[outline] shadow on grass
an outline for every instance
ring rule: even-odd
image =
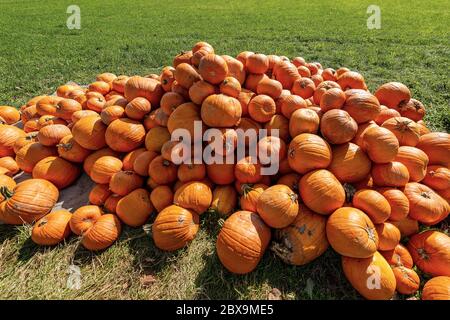
[[[282,292],[282,299],[358,299],[359,296],[346,279],[341,270],[341,257],[330,248],[323,255],[314,261],[304,266],[293,266],[285,264],[268,249],[267,250],[257,268],[249,274],[245,275],[232,274],[223,267],[215,251],[211,254],[202,255],[205,263],[203,269],[199,272],[195,282],[197,287],[202,288],[196,299],[223,299],[227,300],[242,299],[249,297],[255,297],[255,299],[269,299],[269,294],[275,288]],[[202,226],[208,231],[212,242],[216,240],[220,227],[215,216],[211,216],[202,221]]]
[[[0,243],[2,243],[7,240],[11,239],[17,236],[20,232],[20,231],[17,226],[13,226],[4,224],[0,224]]]

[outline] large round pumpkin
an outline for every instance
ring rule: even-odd
[[[403,117],[393,117],[383,122],[382,127],[386,128],[395,134],[401,146],[416,146],[419,141],[420,137],[420,130],[418,125],[413,121],[407,118]]]
[[[92,180],[97,183],[104,184],[109,183],[113,175],[121,170],[123,165],[121,160],[113,156],[102,156],[95,161],[91,169],[89,174]]]
[[[353,143],[343,143],[345,144],[337,145],[332,147],[332,160],[328,170],[334,174],[339,181],[349,183],[360,181],[366,177],[370,173],[371,167],[371,161],[362,149],[357,145]]]
[[[88,157],[91,152],[91,150],[86,149],[76,142],[72,135],[67,135],[59,141],[59,142],[56,146],[60,157],[69,161],[77,163],[82,163]]]
[[[245,274],[254,270],[261,259],[270,241],[271,235],[270,229],[257,214],[249,211],[239,211],[232,214],[225,222],[217,238],[216,248],[219,259],[226,269],[233,273],[240,274]]]
[[[199,72],[203,79],[213,84],[218,84],[222,82],[226,77],[228,73],[228,66],[225,60],[221,56],[211,53],[201,58],[199,64],[198,68]]]
[[[390,108],[396,108],[400,103],[409,101],[411,97],[411,93],[409,89],[404,84],[397,82],[390,82],[382,85],[376,90],[375,95],[381,104],[386,106]]]
[[[167,207],[158,214],[152,226],[152,234],[155,245],[160,249],[166,251],[173,251],[182,248],[195,238],[199,228],[199,218],[197,214],[191,210],[185,209],[176,205],[172,205]]]
[[[408,182],[410,177],[409,172],[406,166],[399,162],[396,161],[382,164],[374,164],[372,167],[371,174],[374,184],[378,186],[401,187],[405,186]]]
[[[411,182],[419,182],[423,180],[426,174],[428,163],[428,156],[424,152],[417,148],[408,146],[401,146],[398,151],[396,158],[394,160],[403,164],[407,167],[409,174]]]
[[[47,180],[51,182],[59,189],[63,189],[73,184],[79,176],[81,172],[80,168],[72,163],[60,157],[51,156],[43,159],[38,162],[34,167],[32,173],[33,178],[38,179],[43,179]]]
[[[427,167],[427,172],[425,178],[421,182],[432,188],[435,190],[450,190],[450,169],[446,167],[437,165],[431,165]]]
[[[284,228],[291,224],[295,219],[298,213],[298,195],[291,190],[287,185],[275,185],[268,188],[262,192],[258,199],[257,206],[257,212],[268,226],[275,228]]]
[[[70,212],[66,210],[59,210],[50,213],[38,220],[33,227],[32,231],[31,238],[36,244],[41,245],[55,245],[59,243],[69,236],[71,231],[70,229],[69,222],[72,216]]]
[[[176,191],[174,195],[174,204],[182,207],[186,209],[190,209],[199,214],[203,213],[210,207],[212,200],[212,192],[208,185],[202,182],[192,181],[184,184],[179,188]]]
[[[316,135],[308,133],[304,133],[295,137],[291,142],[288,149],[288,159],[290,167],[298,173],[303,174],[311,170],[325,168],[329,166],[331,162],[331,149],[327,142],[320,137]]]
[[[298,214],[295,219],[291,224],[284,228],[276,230],[274,238],[275,240],[271,246],[271,250],[286,263],[294,265],[303,265],[312,261],[324,253],[327,249],[329,245],[326,235],[326,217],[316,214],[311,211],[304,205],[300,203]]]
[[[105,133],[107,128],[102,121],[98,116],[93,115],[82,118],[75,123],[72,128],[72,135],[76,142],[86,149],[93,150],[98,150],[106,146]]]
[[[14,156],[14,152],[13,148],[14,144],[18,139],[26,136],[26,133],[22,130],[14,126],[10,125],[6,125],[0,124],[0,157],[9,156]]]
[[[147,99],[151,104],[151,105],[155,107],[159,106],[160,99],[164,92],[162,88],[161,83],[156,80],[148,78],[137,76],[133,76],[127,80],[124,90],[124,96],[129,102],[138,97],[142,97]]]
[[[410,210],[408,216],[428,225],[433,225],[446,218],[450,211],[450,207],[449,203],[433,190],[425,185],[418,183],[413,182],[406,184],[404,192],[409,201]]]
[[[22,147],[17,153],[15,159],[20,169],[27,173],[31,173],[34,167],[38,162],[47,157],[52,156],[56,156],[58,155],[57,151],[54,147],[50,147],[44,146],[38,142],[33,142],[35,143],[28,144]]]
[[[450,237],[447,235],[441,232],[433,230],[428,230],[412,236],[408,242],[407,247],[415,263],[419,269],[434,276],[450,276]]]
[[[205,124],[211,127],[232,127],[238,124],[240,120],[242,112],[241,106],[240,102],[236,99],[222,94],[216,94],[208,96],[203,102],[201,109],[201,118]]]
[[[399,144],[397,139],[393,133],[386,128],[378,127],[370,127],[364,131],[363,136],[362,146],[364,151],[366,151],[369,157],[373,162],[378,163],[387,163],[394,160],[399,148]]]
[[[382,223],[387,220],[390,216],[391,212],[391,208],[389,203],[385,197],[378,192],[374,190],[366,189],[361,189],[353,195],[352,203],[354,207],[359,209],[363,211],[370,217],[373,222],[377,224]]]
[[[425,134],[420,137],[419,142],[416,147],[420,149],[426,153],[429,159],[429,164],[437,164],[445,166],[450,168],[450,134],[441,132],[434,132]]]
[[[62,124],[51,124],[53,125],[48,125],[41,128],[37,136],[39,141],[42,145],[49,146],[56,146],[60,141],[62,139],[66,136],[70,135],[71,134],[71,130],[66,126]]]
[[[376,224],[375,226],[377,233],[379,239],[378,250],[393,250],[399,243],[401,238],[401,234],[399,229],[394,225],[388,222],[382,222],[384,223]]]
[[[376,252],[370,257],[362,258],[342,257],[342,265],[345,276],[355,289],[365,298],[371,300],[387,300],[391,299],[395,292],[396,286],[396,280],[393,272],[389,265],[380,253]]]
[[[334,144],[341,144],[346,143],[352,140],[356,134],[358,127],[357,123],[355,121],[346,111],[338,109],[333,109],[328,111],[322,116],[320,124],[320,128],[322,135],[329,143]]]
[[[31,223],[39,219],[48,213],[52,209],[59,197],[59,191],[51,182],[41,179],[28,179],[16,185],[12,191],[3,186],[1,189],[1,193],[5,199],[5,215],[10,215],[19,217],[24,222]]]
[[[439,276],[431,279],[426,282],[423,288],[422,293],[422,300],[450,300],[450,277],[446,276]]]
[[[367,92],[354,94],[347,98],[343,110],[347,112],[358,124],[367,122],[373,120],[377,118],[381,111],[380,104],[376,97],[371,94]]]
[[[81,243],[86,249],[93,251],[98,251],[103,250],[110,246],[117,240],[120,235],[121,231],[121,224],[119,220],[116,215],[110,214],[104,214],[97,218],[92,224],[92,226],[83,233]]]
[[[150,200],[149,194],[147,190],[140,188],[129,193],[119,200],[116,209],[116,213],[119,218],[126,224],[133,227],[137,227],[143,225],[151,214],[154,208]]]
[[[105,133],[105,137],[107,145],[113,150],[121,152],[129,152],[137,148],[144,142],[145,136],[145,131],[144,127],[140,122],[129,119],[117,119],[110,124],[107,129]]]
[[[170,133],[173,134],[175,130],[180,129],[186,130],[192,140],[194,138],[194,134],[195,124],[200,124],[200,129],[203,129],[202,125],[200,113],[200,108],[193,103],[189,102],[180,105],[171,113],[168,120],[167,127]]]
[[[377,250],[379,239],[374,225],[368,216],[359,209],[350,207],[342,207],[332,213],[327,222],[326,231],[328,240],[335,251],[344,256],[356,258],[366,258],[372,256]]]
[[[409,201],[405,194],[400,190],[395,188],[389,187],[376,188],[376,191],[383,195],[383,197],[387,200],[389,204],[391,209],[391,213],[388,220],[397,221],[402,220],[408,215],[409,211]]]
[[[299,184],[299,192],[302,199],[306,206],[313,211],[321,214],[328,215],[343,205],[345,201],[345,191],[341,184],[331,172],[323,169],[319,169],[310,172],[301,178]]]

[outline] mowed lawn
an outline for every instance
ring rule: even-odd
[[[446,1],[327,1],[183,1],[59,1],[32,1],[0,0],[0,105],[13,105],[18,107],[33,96],[52,93],[59,85],[71,80],[83,84],[93,81],[96,74],[105,71],[130,75],[154,72],[171,63],[174,55],[183,50],[189,50],[195,42],[202,40],[211,43],[219,54],[235,55],[244,50],[290,56],[302,56],[309,61],[320,61],[324,67],[346,66],[363,74],[370,89],[374,91],[379,84],[389,81],[400,81],[409,86],[414,96],[427,106],[427,124],[434,129],[448,132],[450,128],[450,24],[450,3]],[[93,254],[79,247],[75,237],[54,248],[37,247],[30,240],[30,227],[0,226],[0,298],[13,299],[179,299],[267,299],[274,288],[279,290],[283,299],[349,299],[360,298],[343,277],[339,256],[330,249],[313,263],[300,267],[285,265],[268,250],[255,273],[236,277],[223,269],[215,253],[215,239],[219,229],[217,216],[204,214],[202,218],[201,230],[190,246],[175,253],[164,253],[155,248],[150,235],[143,229],[125,228],[119,241],[105,252]],[[81,30],[69,30],[66,26],[67,6],[77,4],[81,10]],[[367,30],[367,6],[377,4],[381,9],[381,30]],[[81,287],[77,290],[67,288],[70,264],[81,269]]]

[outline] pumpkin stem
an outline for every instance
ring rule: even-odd
[[[56,147],[60,147],[64,149],[66,151],[68,151],[72,149],[73,145],[73,143],[66,143],[64,144],[65,143],[56,145]]]
[[[426,252],[424,248],[419,248],[418,247],[417,252],[421,258],[421,259],[425,260],[429,260],[429,256],[427,252]]]
[[[225,222],[226,221],[222,218],[220,218],[220,220],[219,218],[217,222],[219,226],[221,228],[222,228]]]
[[[353,197],[356,192],[356,188],[352,185],[347,183],[344,183],[343,186],[345,193],[347,203],[348,202],[352,202]]]
[[[368,234],[368,238],[375,242],[375,236],[376,232],[375,228],[371,228],[368,224],[365,229]]]
[[[14,194],[13,191],[9,190],[6,186],[2,186],[1,188],[0,186],[0,193],[5,199],[6,200],[10,199],[13,195]]]
[[[251,191],[253,190],[253,184],[242,184],[241,187],[241,189],[244,195],[246,195]]]
[[[46,225],[48,221],[46,220],[42,220],[38,225],[38,227],[41,227],[45,225],[45,223]]]
[[[289,196],[289,197],[293,203],[297,202],[298,198],[298,195],[294,193],[290,193]]]
[[[422,191],[421,196],[427,199],[431,199],[431,197],[428,192],[423,192]]]

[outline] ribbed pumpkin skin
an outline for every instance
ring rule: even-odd
[[[110,180],[113,175],[121,170],[123,165],[120,159],[116,158],[112,156],[102,156],[94,162],[90,171],[90,176],[93,181],[97,183],[104,184],[109,184]]]
[[[274,228],[284,228],[291,224],[295,219],[298,213],[298,197],[288,186],[282,185],[275,185],[268,188],[259,196],[257,204],[257,211],[260,216],[267,225]]]
[[[131,192],[120,199],[117,205],[116,209],[116,213],[119,218],[126,224],[133,227],[137,227],[143,225],[151,214],[154,208],[150,200],[150,196],[147,190],[140,188]]]
[[[104,204],[106,200],[112,193],[109,189],[109,185],[107,184],[96,184],[91,190],[89,196],[89,202],[94,205],[100,206]]]
[[[387,163],[394,160],[394,159],[397,154],[399,146],[398,140],[392,132],[385,128],[376,126],[372,127],[368,127],[364,132],[362,138],[362,148],[368,155],[371,160],[376,163]]]
[[[427,167],[427,173],[425,177],[422,182],[426,185],[435,190],[445,190],[450,189],[450,169],[443,166],[435,165],[431,165]]]
[[[304,133],[295,137],[290,143],[288,151],[288,159],[290,167],[298,173],[303,174],[315,169],[320,169],[328,167],[331,162],[331,148],[325,140],[315,134]]]
[[[372,256],[377,249],[379,241],[374,225],[370,219],[365,213],[358,209],[349,207],[342,207],[332,213],[327,222],[326,231],[328,240],[335,251],[344,256],[356,258],[366,258]]]
[[[174,195],[172,189],[168,186],[158,186],[152,190],[150,195],[150,199],[152,204],[155,208],[157,212],[161,212],[164,209],[172,204],[173,204],[173,197]]]
[[[184,129],[188,131],[191,137],[194,137],[194,122],[202,120],[200,113],[200,108],[193,103],[187,102],[189,103],[184,103],[179,106],[170,114],[167,125],[168,130],[171,134],[177,129]]]
[[[386,300],[391,299],[395,292],[396,286],[396,282],[394,274],[388,263],[379,252],[375,252],[372,257],[364,258],[353,258],[342,256],[342,265],[345,276],[355,289],[365,298],[371,300]],[[376,279],[379,274],[379,283]]]
[[[391,208],[389,202],[378,192],[374,190],[367,189],[363,189],[356,192],[353,197],[352,203],[354,207],[359,209],[366,213],[371,219],[375,224],[382,223],[388,219],[391,213]]]
[[[397,187],[401,187],[405,186],[408,182],[410,177],[409,172],[406,166],[399,162],[396,161],[383,164],[376,164],[372,165],[371,175],[374,183],[376,186]]]
[[[386,106],[390,108],[394,108],[398,106],[402,102],[408,102],[411,97],[411,93],[409,89],[403,84],[399,82],[390,82],[382,85],[376,90],[375,95],[381,104]]]
[[[407,247],[415,263],[419,269],[434,276],[450,276],[450,237],[440,231],[428,230],[427,231],[414,235],[410,239],[407,245]]]
[[[401,146],[412,146],[412,147],[416,146],[419,141],[420,135],[420,130],[419,126],[415,122],[410,119],[403,117],[396,117],[386,120],[382,125],[382,127],[386,128],[395,134]]]
[[[450,277],[443,276],[439,276],[431,279],[426,282],[423,288],[422,293],[422,300],[450,300]]]
[[[147,99],[153,107],[158,107],[162,94],[163,96],[164,91],[162,88],[161,83],[153,79],[137,76],[133,76],[128,79],[125,85],[124,92],[124,96],[129,102],[138,97],[142,97]]]
[[[15,159],[20,169],[27,173],[31,173],[35,165],[41,160],[47,157],[52,156],[56,156],[58,155],[57,151],[54,147],[50,147],[44,146],[38,142],[34,142],[26,145],[21,148],[17,153]]]
[[[72,128],[72,134],[76,142],[86,149],[93,150],[98,150],[106,146],[105,133],[107,128],[99,117],[94,115],[95,116],[89,116],[82,118],[76,122]]]
[[[303,265],[312,261],[323,254],[327,249],[329,245],[326,235],[326,217],[314,213],[302,204],[300,204],[298,214],[292,224],[282,229],[275,230],[275,240],[270,249],[287,264],[298,265]]]
[[[173,251],[181,248],[187,245],[190,241],[194,239],[199,228],[199,216],[194,212],[175,205],[171,205],[160,212],[156,218],[152,226],[152,234],[155,245],[160,249],[166,251]]]
[[[236,207],[237,203],[237,193],[235,189],[232,185],[227,185],[221,186],[219,185],[214,188],[212,196],[211,209],[217,212],[223,216],[229,216],[233,211]]]
[[[426,153],[429,159],[429,164],[436,164],[445,166],[450,168],[450,136],[448,133],[438,132],[434,132],[425,134],[420,137],[419,142],[416,146],[419,150],[420,149]]]
[[[73,184],[78,178],[81,172],[80,168],[72,163],[64,159],[59,157],[55,157],[51,156],[43,159],[38,162],[34,167],[32,173],[33,178],[38,179],[44,179],[52,183],[59,189],[63,189]]]
[[[61,139],[57,145],[56,144],[59,156],[64,159],[73,162],[79,163],[83,163],[84,161],[91,152],[92,151],[84,148],[76,142],[72,135],[68,135]]]
[[[65,210],[59,210],[50,213],[37,221],[34,226],[32,230],[31,238],[36,244],[41,245],[46,245],[48,246],[55,245],[67,238],[71,232],[69,224],[72,215],[69,211]]]
[[[225,222],[218,236],[216,244],[217,254],[221,262],[226,269],[233,273],[240,274],[245,274],[254,270],[262,257],[270,241],[271,235],[270,229],[257,214],[249,211],[239,211],[232,214]]]
[[[389,221],[393,224],[400,230],[402,238],[403,237],[410,236],[419,232],[419,224],[417,220],[407,217],[397,221]]]
[[[119,220],[116,215],[110,214],[104,214],[98,218],[88,230],[84,233],[82,237],[81,244],[87,249],[93,251],[98,251],[106,249],[110,246],[117,240],[120,235],[121,231],[121,224]]]
[[[405,194],[400,190],[395,188],[388,187],[376,188],[376,190],[385,197],[388,202],[391,208],[391,213],[388,220],[394,221],[398,221],[404,219],[409,213],[409,201]]]
[[[334,144],[341,144],[346,143],[352,140],[356,134],[358,127],[356,122],[346,111],[338,109],[333,109],[326,112],[321,118],[320,127],[322,135],[329,143]]]
[[[69,223],[71,229],[74,234],[79,235],[84,234],[103,213],[99,206],[95,205],[86,205],[88,206],[83,206],[77,209],[72,215],[71,219]]]
[[[70,129],[66,126],[61,124],[52,124],[54,125],[49,125],[42,127],[39,131],[38,136],[37,136],[40,143],[46,146],[56,146],[60,141],[60,140],[66,136],[70,135],[71,133]]]
[[[375,226],[377,233],[379,239],[378,250],[393,250],[399,243],[401,238],[401,234],[398,228],[392,224],[388,222],[377,224]]]
[[[380,104],[376,97],[371,94],[367,92],[362,93],[358,93],[354,94],[347,98],[343,110],[349,113],[349,114],[358,124],[367,122],[373,120],[375,120],[380,113],[381,109]]]
[[[416,182],[412,182],[405,185],[404,192],[409,201],[410,208],[409,217],[415,219],[424,224],[431,225],[438,223],[447,217],[450,211],[450,207],[449,203],[433,190],[425,185]]]
[[[15,160],[11,157],[7,156],[8,157],[4,157],[0,158],[0,167],[3,168],[7,170],[6,174],[10,176],[14,176],[16,174],[21,170]]]
[[[345,191],[341,184],[330,171],[322,169],[312,171],[302,177],[299,183],[299,192],[302,199],[306,206],[313,211],[321,214],[328,215],[343,205],[345,201]]]
[[[114,151],[109,148],[104,148],[99,150],[98,150],[89,155],[85,160],[83,164],[83,169],[90,177],[92,167],[97,160],[104,156],[109,156],[117,158],[119,157],[119,153],[118,153]],[[124,162],[126,158],[125,156],[124,160]]]
[[[142,177],[133,171],[119,171],[112,176],[109,185],[110,190],[114,193],[123,196],[125,196],[131,192],[141,187],[144,182]]]
[[[221,94],[215,94],[208,97],[203,101],[201,109],[201,118],[205,124],[211,127],[232,127],[238,124],[241,118],[242,112],[241,104],[237,99]]]
[[[32,223],[47,214],[53,207],[56,203],[59,197],[59,191],[51,182],[41,179],[29,179],[17,184],[15,188],[12,191],[14,195],[5,201],[5,214],[18,216],[22,220],[28,223]]]
[[[0,124],[0,157],[9,156],[14,156],[14,152],[13,147],[16,140],[22,137],[26,137],[26,133],[22,130],[14,126],[10,125],[6,125]]]
[[[398,151],[396,158],[394,160],[403,164],[407,167],[410,177],[410,182],[419,182],[423,180],[426,175],[427,168],[429,160],[427,155],[421,150],[414,147],[406,146],[401,146]]]
[[[392,270],[396,279],[396,291],[402,294],[409,295],[415,293],[419,289],[420,283],[420,278],[414,270],[406,268],[402,266],[398,266],[393,268]]]
[[[240,206],[242,210],[247,211],[256,212],[257,210],[257,203],[260,196],[260,195],[269,187],[263,184],[257,184],[251,185],[244,184],[242,187],[242,195],[240,198]]]
[[[144,127],[140,122],[129,119],[118,119],[113,121],[108,127],[105,134],[106,144],[113,150],[121,152],[129,152],[139,147],[144,141],[146,133]]]
[[[190,209],[199,214],[203,213],[210,207],[212,200],[212,192],[208,185],[202,182],[192,181],[184,184],[178,189],[176,191],[174,195],[174,204],[182,207],[186,209]]]
[[[386,260],[392,267],[399,266],[403,266],[410,269],[413,267],[413,261],[412,257],[407,248],[400,244],[397,244],[394,249],[385,251],[380,251],[380,252]]]
[[[362,149],[357,145],[353,143],[343,143],[345,144],[337,145],[332,147],[332,160],[328,170],[334,174],[338,180],[344,183],[351,183],[360,181],[366,177],[370,173],[371,167],[371,161]]]

